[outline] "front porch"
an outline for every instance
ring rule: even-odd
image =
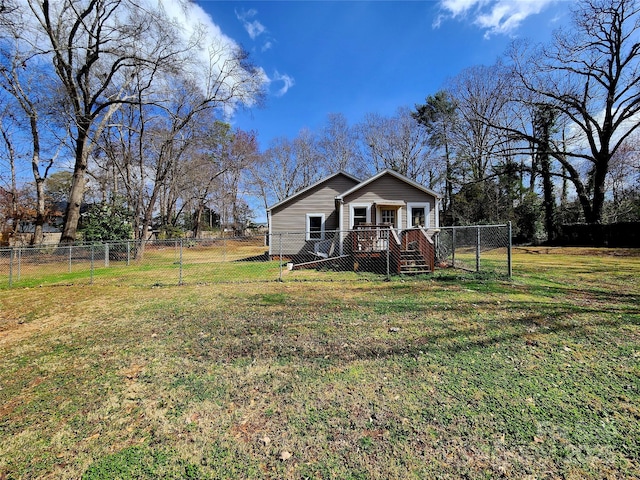
[[[352,230],[315,243],[312,248],[307,251],[305,256],[290,257],[289,268],[293,270],[327,268],[334,268],[357,271],[365,271],[386,274],[400,274],[413,275],[433,272],[435,260],[434,236],[438,230],[428,230],[420,227],[401,230],[386,224],[361,224]]]
[[[352,233],[352,254],[354,258],[354,267],[361,264],[375,268],[375,263],[383,263],[390,274],[419,274],[433,272],[435,260],[435,245],[432,237],[438,232],[434,230],[428,230],[420,227],[401,230],[392,228],[389,224],[360,224],[355,227]]]

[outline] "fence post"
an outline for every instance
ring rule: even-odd
[[[129,266],[130,264],[130,256],[131,244],[131,240],[128,240],[126,244],[127,246],[127,260],[126,265]]]
[[[476,272],[480,272],[480,226],[477,226],[476,229]]]
[[[455,268],[455,255],[456,237],[456,227],[454,226],[452,226],[452,267]]]
[[[18,265],[17,280],[20,281],[21,279],[21,247],[18,247]]]
[[[69,245],[68,250],[68,273],[71,273],[72,269],[72,247],[73,246]]]
[[[508,274],[508,278],[511,279],[512,277],[512,223],[510,220],[508,223],[508,248],[507,252]]]
[[[94,244],[91,244],[90,264],[90,283],[93,284],[94,268],[94,255],[95,253],[94,248]]]
[[[179,285],[183,285],[183,240],[181,237],[180,241],[179,254]]]
[[[223,252],[223,262],[226,262],[227,252],[226,236],[225,233],[226,229],[223,229],[222,234]]]
[[[282,237],[283,233],[280,233],[279,236],[279,281],[283,281],[282,276],[283,268],[282,270],[283,256],[283,249],[282,242],[283,238]]]
[[[110,244],[106,243],[104,245],[104,265],[105,267],[109,267],[109,245]]]
[[[10,247],[9,252],[9,287],[12,287],[13,279],[13,263],[14,249]]]

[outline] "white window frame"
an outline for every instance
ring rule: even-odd
[[[306,241],[320,241],[325,239],[325,213],[306,213],[306,226],[305,230],[306,234]],[[311,238],[310,223],[312,217],[321,217],[321,223],[320,238]]]
[[[430,202],[413,202],[411,203],[407,203],[407,216],[406,214],[407,222],[407,228],[417,228],[413,225],[413,221],[412,210],[414,208],[424,208],[425,212],[425,223],[424,228],[430,228]]]
[[[350,204],[349,209],[349,229],[354,229],[354,210],[357,208],[366,208],[366,222],[371,224],[371,204]]]

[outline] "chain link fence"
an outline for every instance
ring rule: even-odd
[[[436,267],[441,268],[454,268],[467,271],[493,274],[510,278],[512,274],[512,264],[511,260],[512,244],[511,223],[503,225],[490,225],[442,227],[438,235],[436,249]]]
[[[507,226],[445,228],[438,230],[411,229],[402,231],[383,226],[367,226],[353,230],[324,232],[292,232],[253,236],[209,239],[182,239],[140,242],[133,241],[63,246],[55,244],[32,247],[17,247],[0,249],[0,281],[7,287],[94,283],[108,284],[155,285],[275,281],[387,279],[400,275],[428,275],[438,268],[454,268],[510,275],[510,231]]]

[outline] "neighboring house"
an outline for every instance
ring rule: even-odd
[[[401,271],[401,257],[410,258],[406,251],[412,251],[414,256],[412,262],[415,266],[417,252],[424,258],[425,270],[433,270],[433,238],[439,226],[438,209],[439,195],[427,188],[392,170],[385,170],[363,181],[341,171],[327,177],[272,206],[267,210],[270,239],[269,254],[273,257],[282,255],[297,263],[318,264],[322,259],[349,256],[354,258],[354,269],[365,258],[370,259],[381,257],[383,252],[391,251],[397,259],[395,269]]]

